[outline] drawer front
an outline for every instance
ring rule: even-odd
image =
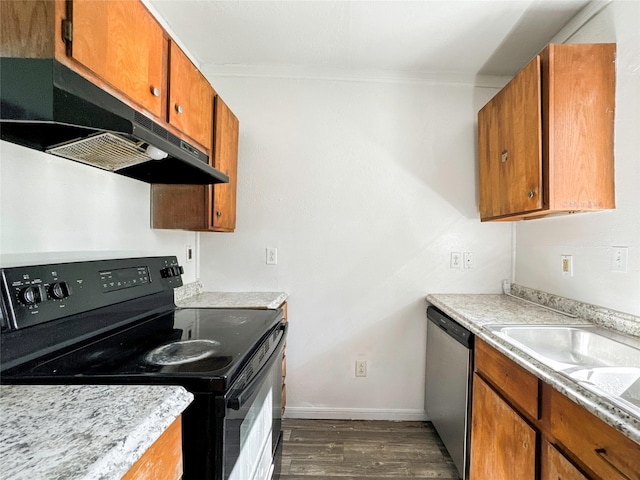
[[[475,352],[475,370],[498,390],[524,414],[533,420],[539,419],[538,385],[539,381],[537,377],[527,371],[480,339],[476,337]]]
[[[615,480],[640,480],[640,446],[557,391],[553,390],[550,395],[550,428],[551,434],[583,463],[585,468],[593,472],[597,477]]]

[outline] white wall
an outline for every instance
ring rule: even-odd
[[[516,231],[516,282],[523,285],[578,300],[640,316],[640,10],[640,1],[614,1],[569,39],[567,43],[617,42],[617,68],[615,135],[615,166],[616,210],[567,216],[518,223]],[[612,246],[628,246],[628,273],[611,272]],[[562,254],[573,255],[574,277],[562,277],[560,267]]]
[[[210,78],[211,82],[240,119],[238,226],[234,234],[200,234],[201,278],[206,290],[239,291],[287,291],[290,296],[290,335],[287,348],[287,411],[290,416],[349,418],[423,418],[424,375],[426,332],[425,295],[432,292],[500,292],[501,279],[510,277],[511,225],[479,223],[476,204],[476,112],[497,90],[459,86],[274,78]],[[450,251],[473,251],[475,266],[470,270],[449,269]],[[278,265],[265,265],[265,247],[278,247]],[[355,378],[355,359],[368,361],[368,377]]]
[[[176,255],[185,268],[184,282],[196,280],[196,263],[185,264],[186,244],[195,246],[196,236],[191,232],[156,230],[150,229],[150,188],[148,184],[68,160],[32,150],[2,141],[0,145],[0,265],[4,266],[149,255]]]

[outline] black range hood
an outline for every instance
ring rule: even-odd
[[[0,139],[108,170],[149,183],[188,184],[228,183],[229,179],[225,174],[209,166],[206,154],[173,134],[152,120],[119,100],[53,59],[0,58]]]

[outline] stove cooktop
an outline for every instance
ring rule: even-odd
[[[225,392],[238,373],[255,352],[259,345],[277,330],[282,319],[281,310],[213,309],[178,309],[134,325],[65,353],[9,370],[3,374],[3,383],[89,383],[148,383],[153,376],[153,383],[180,384],[194,391],[213,392]]]

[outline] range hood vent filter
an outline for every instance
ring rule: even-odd
[[[211,152],[203,150],[167,130],[164,125],[156,122],[54,59],[48,58],[18,58],[0,57],[0,139],[76,161],[148,183],[206,185],[229,182],[229,177],[209,164]]]
[[[122,137],[109,133],[104,133],[49,148],[46,152],[111,171],[153,160],[142,147],[145,143],[131,141]]]

